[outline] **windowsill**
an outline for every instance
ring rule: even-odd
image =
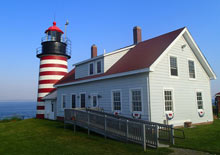
[[[170,78],[179,79],[179,76],[176,76],[170,75]]]
[[[132,113],[142,114],[144,112],[142,111],[132,111]]]
[[[194,81],[197,79],[195,78],[189,78],[189,80]]]

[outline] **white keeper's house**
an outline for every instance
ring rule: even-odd
[[[91,48],[91,58],[75,64],[73,69],[55,84],[56,90],[44,97],[45,105],[45,118],[63,120],[65,108],[84,108],[84,107],[101,109],[107,112],[134,118],[161,123],[173,124],[177,126],[183,125],[187,120],[194,124],[211,123],[213,119],[211,96],[210,80],[216,79],[216,75],[197,45],[186,27],[164,34],[148,40],[142,41],[141,36],[141,31],[140,27],[134,27],[133,32],[134,44],[121,48],[112,52],[97,56],[97,48],[94,44]]]

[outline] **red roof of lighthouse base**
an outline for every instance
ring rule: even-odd
[[[54,20],[53,24],[54,25],[50,27],[44,32],[47,33],[49,31],[55,31],[59,32],[63,34],[63,32],[60,28],[56,26],[56,22]]]

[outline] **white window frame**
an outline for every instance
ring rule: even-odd
[[[122,93],[121,89],[115,89],[111,90],[111,96],[112,110],[114,112],[122,112]],[[120,92],[120,102],[121,110],[114,110],[114,99],[113,92]]]
[[[90,62],[92,63],[88,63],[88,75],[94,75],[95,73],[95,67],[94,62]],[[90,74],[90,64],[93,64],[93,74]]]
[[[93,107],[94,108],[100,106],[99,105],[98,98],[98,94],[97,93],[93,93],[89,96],[91,97],[90,101],[91,103],[91,107]],[[94,107],[93,104],[93,97],[96,96],[97,100],[97,105]]]
[[[133,112],[140,114],[143,114],[144,109],[143,111],[144,107],[143,100],[144,95],[143,97],[143,88],[141,87],[137,87],[139,88],[130,88],[129,91],[129,96],[130,110],[133,114]],[[133,111],[132,95],[132,93],[133,89],[134,90],[140,90],[141,92],[141,111]]]
[[[178,74],[180,73],[179,69],[178,56],[174,55],[168,55],[168,59],[169,71],[169,76],[172,78],[179,78],[180,75]],[[171,75],[171,66],[170,59],[171,57],[175,57],[177,62],[177,76],[173,75]]]
[[[204,110],[204,96],[203,98],[204,94],[203,96],[203,91],[198,89],[198,91],[197,89],[195,93],[196,99],[196,109],[199,110]],[[202,96],[202,109],[199,109],[198,106],[197,93],[200,92],[201,92]]]
[[[85,109],[86,107],[86,92],[80,92],[79,95],[79,100],[80,106],[79,104],[80,107],[78,108],[82,108],[81,103],[81,94],[85,94]]]
[[[163,93],[162,91],[163,99],[164,113],[165,114],[171,112],[175,112],[175,96],[174,89],[172,88],[163,88]],[[172,95],[172,103],[173,101],[172,105],[173,107],[172,106],[173,110],[171,111],[166,111],[165,102],[165,96],[164,92],[166,91],[171,91]]]
[[[62,110],[66,109],[67,105],[67,100],[66,102],[67,98],[66,96],[68,96],[66,94],[62,94],[61,97],[61,110],[64,111]],[[63,107],[63,98],[65,95],[65,107]]]
[[[75,93],[71,93],[70,96],[70,107],[72,110],[72,95],[75,95],[75,108],[77,108],[77,94]]]
[[[97,74],[101,74],[102,73],[102,60],[98,60],[97,62],[96,60],[96,67],[95,65],[96,70],[95,68],[96,71],[96,75]],[[101,64],[101,72],[99,73],[98,72],[98,62],[100,62]]]
[[[194,59],[192,59],[188,58],[187,60],[187,64],[188,74],[189,80],[196,80],[197,76],[197,75],[196,72],[197,74],[196,67],[196,63]],[[190,78],[189,67],[189,61],[193,61],[194,63],[195,77],[196,78]]]

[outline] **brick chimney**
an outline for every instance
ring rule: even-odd
[[[135,26],[133,29],[133,34],[134,44],[136,44],[142,41],[141,30],[142,29],[138,26]]]
[[[94,43],[91,47],[91,58],[93,58],[97,56],[97,47]]]

